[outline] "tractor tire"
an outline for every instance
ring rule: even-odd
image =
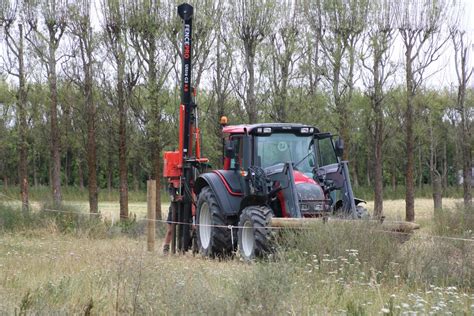
[[[272,252],[271,230],[268,227],[273,214],[271,209],[266,206],[251,206],[244,208],[240,216],[238,234],[239,251],[242,258],[246,261],[250,261],[256,258],[261,258]]]
[[[357,205],[356,208],[354,215],[353,213],[353,218],[356,219],[369,219],[370,217],[369,213],[366,207],[365,207],[361,205]]]
[[[196,224],[197,245],[200,253],[205,256],[213,258],[218,257],[224,257],[230,255],[233,249],[231,239],[231,232],[227,227],[226,218],[219,206],[214,193],[210,187],[204,187],[200,193],[197,204]]]

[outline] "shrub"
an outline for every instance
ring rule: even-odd
[[[20,230],[28,228],[31,224],[32,216],[23,214],[21,210],[12,206],[4,203],[0,203],[0,231],[13,231]]]
[[[453,210],[448,209],[436,212],[434,218],[434,225],[433,232],[437,235],[450,236],[454,236],[470,238],[474,237],[474,207],[466,208],[462,205],[458,204]]]

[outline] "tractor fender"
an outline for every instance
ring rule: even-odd
[[[226,188],[226,184],[224,179],[220,177],[217,173],[209,173],[201,174],[197,179],[194,186],[194,192],[197,196],[204,187],[209,186],[214,193],[220,208],[226,216],[231,216],[238,215],[240,208],[240,204],[242,199],[242,195],[232,195]]]

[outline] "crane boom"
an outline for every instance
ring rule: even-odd
[[[187,250],[190,245],[192,217],[194,214],[194,203],[193,188],[196,176],[208,162],[208,158],[201,158],[199,130],[197,127],[197,106],[194,100],[194,90],[192,86],[192,30],[193,8],[190,4],[184,3],[177,7],[178,14],[183,21],[183,35],[181,57],[182,61],[181,82],[181,103],[179,109],[179,144],[178,151],[168,151],[164,153],[164,167],[163,176],[168,180],[171,199],[171,208],[173,212],[173,224],[174,228],[173,233],[172,251],[174,254],[176,245],[179,251],[183,252]]]

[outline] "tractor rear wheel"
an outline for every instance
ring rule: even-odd
[[[356,208],[354,215],[353,213],[353,218],[356,219],[369,219],[370,217],[369,213],[367,209],[367,208],[362,205],[357,205]]]
[[[249,261],[259,257],[262,257],[271,252],[272,248],[271,236],[271,232],[268,227],[272,216],[272,210],[266,206],[251,206],[244,208],[240,216],[238,233],[239,249],[240,254],[244,260]]]
[[[198,198],[196,219],[197,227],[197,240],[199,252],[205,256],[210,257],[221,257],[229,255],[232,251],[231,232],[227,227],[226,218],[219,206],[214,193],[210,187],[206,187],[201,190]]]

